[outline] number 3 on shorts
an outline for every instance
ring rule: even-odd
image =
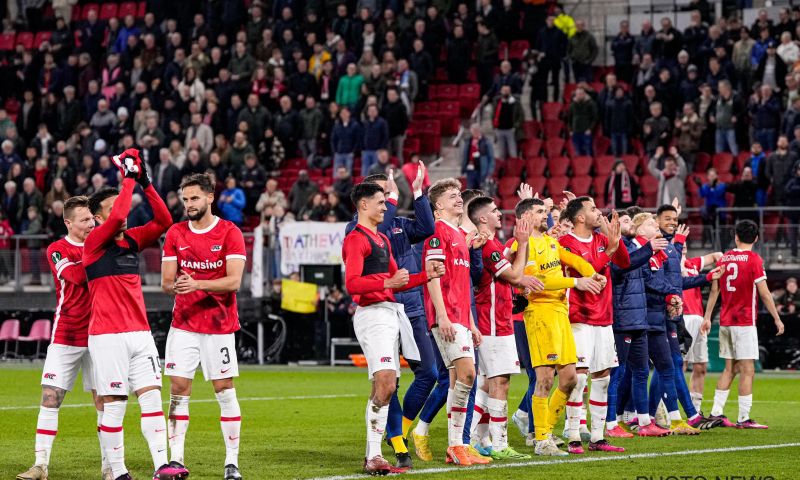
[[[223,347],[220,349],[220,353],[222,353],[224,357],[224,358],[222,362],[223,365],[226,365],[230,363],[230,358],[229,351],[228,347]]]

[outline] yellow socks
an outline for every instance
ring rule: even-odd
[[[551,431],[556,423],[562,418],[565,406],[568,398],[567,394],[564,393],[557,387],[550,398],[548,406],[548,415],[547,419],[549,426],[549,430]]]
[[[408,453],[408,450],[405,444],[404,440],[402,436],[397,436],[390,439],[393,448],[396,453]]]
[[[534,429],[535,439],[538,441],[544,440],[550,431],[550,426],[548,420],[548,398],[538,397],[534,395],[532,398],[532,407],[534,419]]]
[[[402,436],[405,440],[407,438],[413,424],[414,419],[409,419],[403,416],[402,421]]]

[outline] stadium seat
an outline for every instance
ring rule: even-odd
[[[468,84],[463,84],[459,86],[458,97],[461,109],[461,117],[469,117],[477,105],[480,99],[480,85],[476,83],[470,83]]]
[[[531,177],[530,173],[526,179],[526,183],[530,185],[534,193],[539,193],[540,195],[544,195],[545,188],[547,183],[547,179],[545,177],[536,175]]]
[[[736,164],[738,168],[737,173],[740,174],[744,168],[745,164],[750,160],[751,155],[749,151],[744,151],[746,152],[741,152],[737,155],[736,160]]]
[[[99,19],[106,21],[112,18],[117,17],[117,13],[118,7],[116,3],[104,2],[100,7],[99,15]]]
[[[547,165],[547,161],[541,157],[531,157],[526,159],[526,175],[529,176],[535,175],[539,176],[543,176]]]
[[[706,172],[709,167],[710,167],[711,163],[711,157],[708,153],[704,152],[698,152],[696,155],[694,170],[696,172]]]
[[[571,103],[572,96],[577,88],[577,84],[573,83],[564,84],[564,90],[563,97],[565,106]]]
[[[511,157],[506,160],[504,166],[503,173],[503,177],[513,177],[518,178],[520,177],[525,166],[525,162],[520,158],[515,157]]]
[[[545,149],[545,154],[548,158],[552,158],[561,156],[564,152],[564,146],[565,142],[564,139],[558,138],[550,138],[546,140],[544,145]]]
[[[535,120],[532,120],[523,122],[523,127],[525,138],[530,141],[531,140],[539,137],[539,133],[541,132],[541,124]]]
[[[720,173],[730,173],[734,162],[734,158],[730,153],[724,152],[718,152],[713,155],[712,160],[712,166]]]
[[[119,5],[119,9],[117,15],[122,19],[128,15],[132,15],[135,17],[139,17],[138,10],[139,8],[137,2],[125,2]]]
[[[456,135],[461,127],[460,108],[459,102],[455,101],[441,101],[439,104],[439,110],[435,118],[441,122],[441,131],[442,135],[449,136]]]
[[[579,156],[572,159],[571,164],[572,175],[589,175],[590,172],[593,165],[593,161],[592,157],[586,156]]]
[[[407,151],[418,153],[420,149],[420,142],[419,138],[415,137],[407,137],[404,143],[404,151],[409,150]]]
[[[514,195],[519,187],[520,181],[519,177],[501,177],[498,182],[498,193],[501,197],[505,197]]]
[[[77,4],[72,6],[71,13],[71,23],[74,23],[82,20],[81,15],[81,6]]]
[[[501,41],[498,45],[498,59],[499,61],[503,61],[508,59],[509,50],[509,46],[507,42],[503,41]]]
[[[647,195],[652,194],[654,197],[657,193],[658,189],[658,180],[651,175],[643,175],[640,179],[639,184],[640,188],[643,193]]]
[[[145,16],[147,12],[147,2],[143,1],[142,1],[137,4],[137,6],[136,17],[139,19],[143,19]]]
[[[501,198],[500,206],[501,210],[514,210],[514,209],[519,201],[519,199],[516,194],[508,196]]]
[[[545,102],[542,106],[542,118],[543,122],[553,121],[560,120],[560,115],[562,111],[563,105],[557,102]]]
[[[603,178],[611,171],[613,167],[616,162],[616,158],[610,155],[601,155],[595,157],[594,162],[594,172],[595,176],[599,176]]]
[[[559,157],[555,156],[553,157],[548,157],[547,166],[547,170],[550,177],[565,176],[567,175],[568,169],[570,163],[568,157]]]
[[[576,194],[578,196],[590,195],[593,181],[592,177],[585,175],[581,175],[579,176],[574,176],[570,179],[569,186],[569,190]]]
[[[508,55],[508,59],[521,61],[523,58],[525,53],[529,48],[529,44],[527,40],[513,40],[509,47]]]
[[[18,354],[18,347],[20,332],[20,321],[16,319],[6,319],[0,327],[0,341],[5,342],[4,350],[2,358],[9,358],[9,342],[13,341],[15,345],[13,355],[16,358]]]
[[[0,35],[0,51],[13,51],[15,48],[15,33],[4,33]]]
[[[32,50],[34,43],[34,34],[31,32],[19,32],[16,38],[15,45],[20,45],[26,50]]]
[[[536,157],[540,155],[542,146],[543,143],[541,139],[535,138],[528,138],[523,145],[523,157],[527,159]]]
[[[439,102],[430,101],[428,102],[420,102],[415,104],[414,108],[413,117],[416,119],[432,119],[437,117],[439,106]]]
[[[45,42],[49,42],[52,36],[52,32],[50,31],[41,31],[37,33],[36,34],[34,40],[34,44],[37,48],[42,44]]]
[[[455,84],[438,84],[435,89],[431,91],[431,95],[429,95],[432,100],[459,100],[459,86]]]
[[[620,158],[625,164],[629,174],[638,174],[639,172],[640,161],[640,157],[636,155],[624,155]]]
[[[592,187],[595,194],[595,198],[604,198],[605,192],[606,184],[608,180],[607,176],[596,176],[592,178]],[[605,201],[601,202],[605,204]]]
[[[547,120],[542,124],[543,136],[545,141],[561,137],[562,132],[565,130],[565,126],[564,122],[557,120]]]
[[[49,342],[51,338],[51,330],[52,324],[49,319],[40,319],[34,321],[28,335],[24,337],[19,337],[19,342],[36,342],[36,353],[32,358],[37,359],[40,357],[41,349],[41,342]]]
[[[85,3],[81,11],[81,20],[86,20],[88,17],[88,13],[93,10],[98,13],[98,17],[99,15],[99,11],[100,9],[98,4],[96,3]]]
[[[593,139],[593,152],[595,156],[606,155],[611,147],[611,143],[610,139],[604,136],[600,135],[595,135]]]
[[[563,195],[563,191],[567,190],[570,181],[569,177],[563,176],[555,176],[547,179],[546,190],[546,195],[553,198],[554,202],[556,202],[556,196],[560,199]]]

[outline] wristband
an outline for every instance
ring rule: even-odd
[[[683,245],[686,241],[686,236],[681,234],[676,234],[674,237],[674,243]]]
[[[708,272],[705,277],[708,282],[712,282],[714,280],[713,277],[713,271],[709,272]]]

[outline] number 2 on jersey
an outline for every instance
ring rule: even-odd
[[[726,287],[727,291],[732,292],[736,292],[736,287],[731,285],[731,282],[738,277],[738,265],[735,263],[728,263],[726,268],[729,272],[726,278]]]

